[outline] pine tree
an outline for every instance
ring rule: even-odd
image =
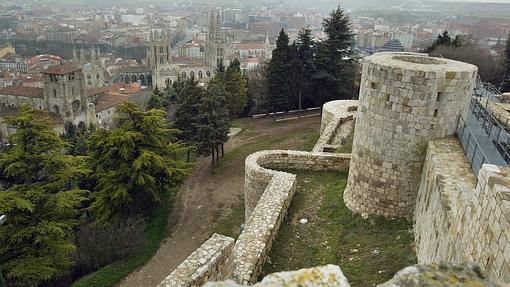
[[[313,97],[312,89],[313,81],[313,75],[315,74],[314,59],[314,42],[311,36],[311,30],[307,27],[301,30],[298,35],[297,42],[298,54],[301,74],[300,75],[299,95],[298,104],[298,108],[308,107],[312,105]]]
[[[268,65],[267,74],[267,82],[269,97],[269,102],[273,113],[283,110],[288,108],[288,99],[290,91],[289,83],[287,75],[287,71],[289,67],[289,59],[290,53],[289,40],[288,36],[283,29],[282,29],[277,40],[275,48],[272,53],[272,58]]]
[[[196,126],[193,124],[197,122],[197,117],[199,113],[200,105],[204,90],[198,86],[198,82],[192,80],[184,81],[176,102],[176,108],[174,116],[175,127],[181,131],[178,136],[179,140],[185,143],[189,146],[196,146],[196,139],[195,137],[197,133]]]
[[[109,130],[99,129],[92,136],[89,143],[91,169],[96,178],[97,185],[93,195],[94,200],[90,208],[95,216],[98,223],[105,223],[111,219],[117,219],[121,216],[128,216],[148,212],[153,204],[159,200],[161,195],[167,187],[178,183],[187,171],[187,164],[175,159],[175,153],[183,151],[183,147],[175,142],[178,131],[172,127],[165,119],[165,114],[163,110],[154,109],[144,112],[139,110],[135,104],[127,102],[117,107],[119,118],[118,128]]]
[[[87,175],[88,171],[84,166],[83,158],[62,154],[66,143],[53,131],[51,121],[45,112],[22,105],[17,115],[6,120],[8,124],[19,127],[12,139],[17,145],[0,155],[0,167],[9,182],[6,190],[0,192],[0,214],[7,214],[9,220],[0,227],[0,268],[11,286],[36,286],[62,275],[73,265],[72,254],[76,247],[69,241],[73,233],[73,228],[77,226],[81,203],[85,200],[85,192],[78,187],[79,179]]]
[[[240,67],[240,62],[236,59],[231,62],[223,77],[219,76],[223,82],[226,90],[226,94],[225,96],[227,109],[231,118],[235,118],[237,116],[243,111],[247,104],[247,81],[245,77],[242,73]]]
[[[446,30],[441,34],[439,34],[432,44],[431,46],[426,49],[425,50],[426,53],[430,53],[434,51],[437,47],[442,46],[451,46],[452,44],[452,40],[447,31]],[[454,44],[460,44],[460,39],[457,39],[457,37]]]
[[[215,156],[217,162],[219,159],[219,147],[222,146],[222,154],[223,152],[223,145],[228,139],[228,133],[230,124],[229,120],[228,111],[225,107],[226,105],[226,96],[228,93],[225,88],[225,85],[218,76],[210,81],[206,92],[202,94],[202,97],[200,103],[200,109],[197,118],[197,122],[195,123],[197,132],[196,136],[197,148],[197,153],[200,155],[206,155],[211,154],[213,166],[215,162]]]
[[[509,35],[506,42],[505,55],[504,53],[505,59],[505,71],[503,80],[500,87],[500,91],[504,93],[505,92],[510,92],[510,33]]]
[[[163,108],[162,97],[163,99],[163,93],[159,91],[158,87],[156,87],[153,91],[153,92],[147,104],[147,110],[154,109],[159,109]]]
[[[350,19],[339,6],[323,22],[323,28],[327,35],[327,39],[322,42],[318,42],[315,46],[315,59],[314,64],[315,68],[314,79],[314,90],[318,98],[315,103],[321,105],[327,101],[338,99],[345,99],[352,98],[356,92],[354,88],[355,70],[353,67],[357,56],[354,49],[354,35],[352,31]]]

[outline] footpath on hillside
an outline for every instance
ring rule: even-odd
[[[320,117],[316,116],[274,123],[271,118],[253,119],[243,119],[238,123],[242,131],[231,138],[225,147],[226,155],[221,165],[215,172],[211,174],[211,158],[198,159],[192,173],[181,187],[169,219],[169,236],[162,244],[154,257],[144,266],[126,277],[118,286],[127,287],[147,287],[156,286],[168,275],[193,251],[209,238],[216,222],[231,212],[232,207],[241,205],[243,200],[244,172],[244,161],[246,156],[251,153],[263,149],[297,149],[310,150],[317,139],[320,125]],[[242,222],[242,218],[236,218],[237,221]]]

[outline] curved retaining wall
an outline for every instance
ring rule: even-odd
[[[457,61],[429,57],[423,54],[405,53],[378,53],[364,59],[359,104],[354,135],[351,167],[344,196],[345,203],[352,211],[360,213],[372,213],[390,217],[411,216],[413,210],[426,151],[427,143],[430,139],[442,138],[455,132],[458,115],[467,113],[477,69],[475,66]]]
[[[358,102],[357,100],[339,100],[327,102],[323,106],[321,122],[320,137],[312,151],[317,152],[332,151],[345,143],[341,140],[346,138],[352,131],[354,127],[354,118],[357,110]]]
[[[256,205],[257,205],[268,184],[273,177],[278,176],[286,176],[288,173],[276,170],[278,169],[301,170],[338,170],[347,171],[349,167],[350,154],[343,154],[282,150],[270,150],[266,151],[260,151],[250,155],[246,158],[245,165],[245,183],[244,187],[245,201],[245,218],[249,218]]]

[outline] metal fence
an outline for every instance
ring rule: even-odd
[[[510,136],[507,130],[507,126],[502,125],[501,116],[499,119],[495,117],[488,107],[488,99],[485,103],[484,107],[481,102],[477,98],[473,97],[471,100],[470,109],[472,113],[480,124],[487,135],[489,139],[495,146],[497,150],[507,164],[510,163]]]
[[[476,176],[484,163],[488,163],[487,156],[479,143],[474,135],[474,133],[467,123],[465,119],[460,115],[459,116],[456,129],[456,134],[459,139],[470,164],[470,166]]]

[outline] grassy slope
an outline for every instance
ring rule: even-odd
[[[415,263],[416,259],[413,249],[413,237],[411,232],[412,224],[405,220],[389,220],[379,217],[371,217],[364,219],[358,215],[353,215],[343,202],[342,196],[347,180],[347,173],[323,172],[298,172],[298,189],[289,209],[288,215],[274,243],[270,253],[270,258],[264,266],[262,276],[269,273],[287,270],[292,270],[326,264],[338,264],[353,286],[372,286],[385,281],[392,277],[394,273],[404,267]],[[308,224],[302,224],[298,222],[302,218],[308,219]]]
[[[115,285],[131,272],[149,261],[159,248],[161,241],[167,236],[167,225],[169,213],[172,205],[174,192],[167,192],[164,196],[160,205],[154,212],[149,219],[147,228],[145,232],[146,242],[136,253],[123,260],[113,263],[102,268],[95,272],[81,278],[70,286],[75,287],[107,287]]]

